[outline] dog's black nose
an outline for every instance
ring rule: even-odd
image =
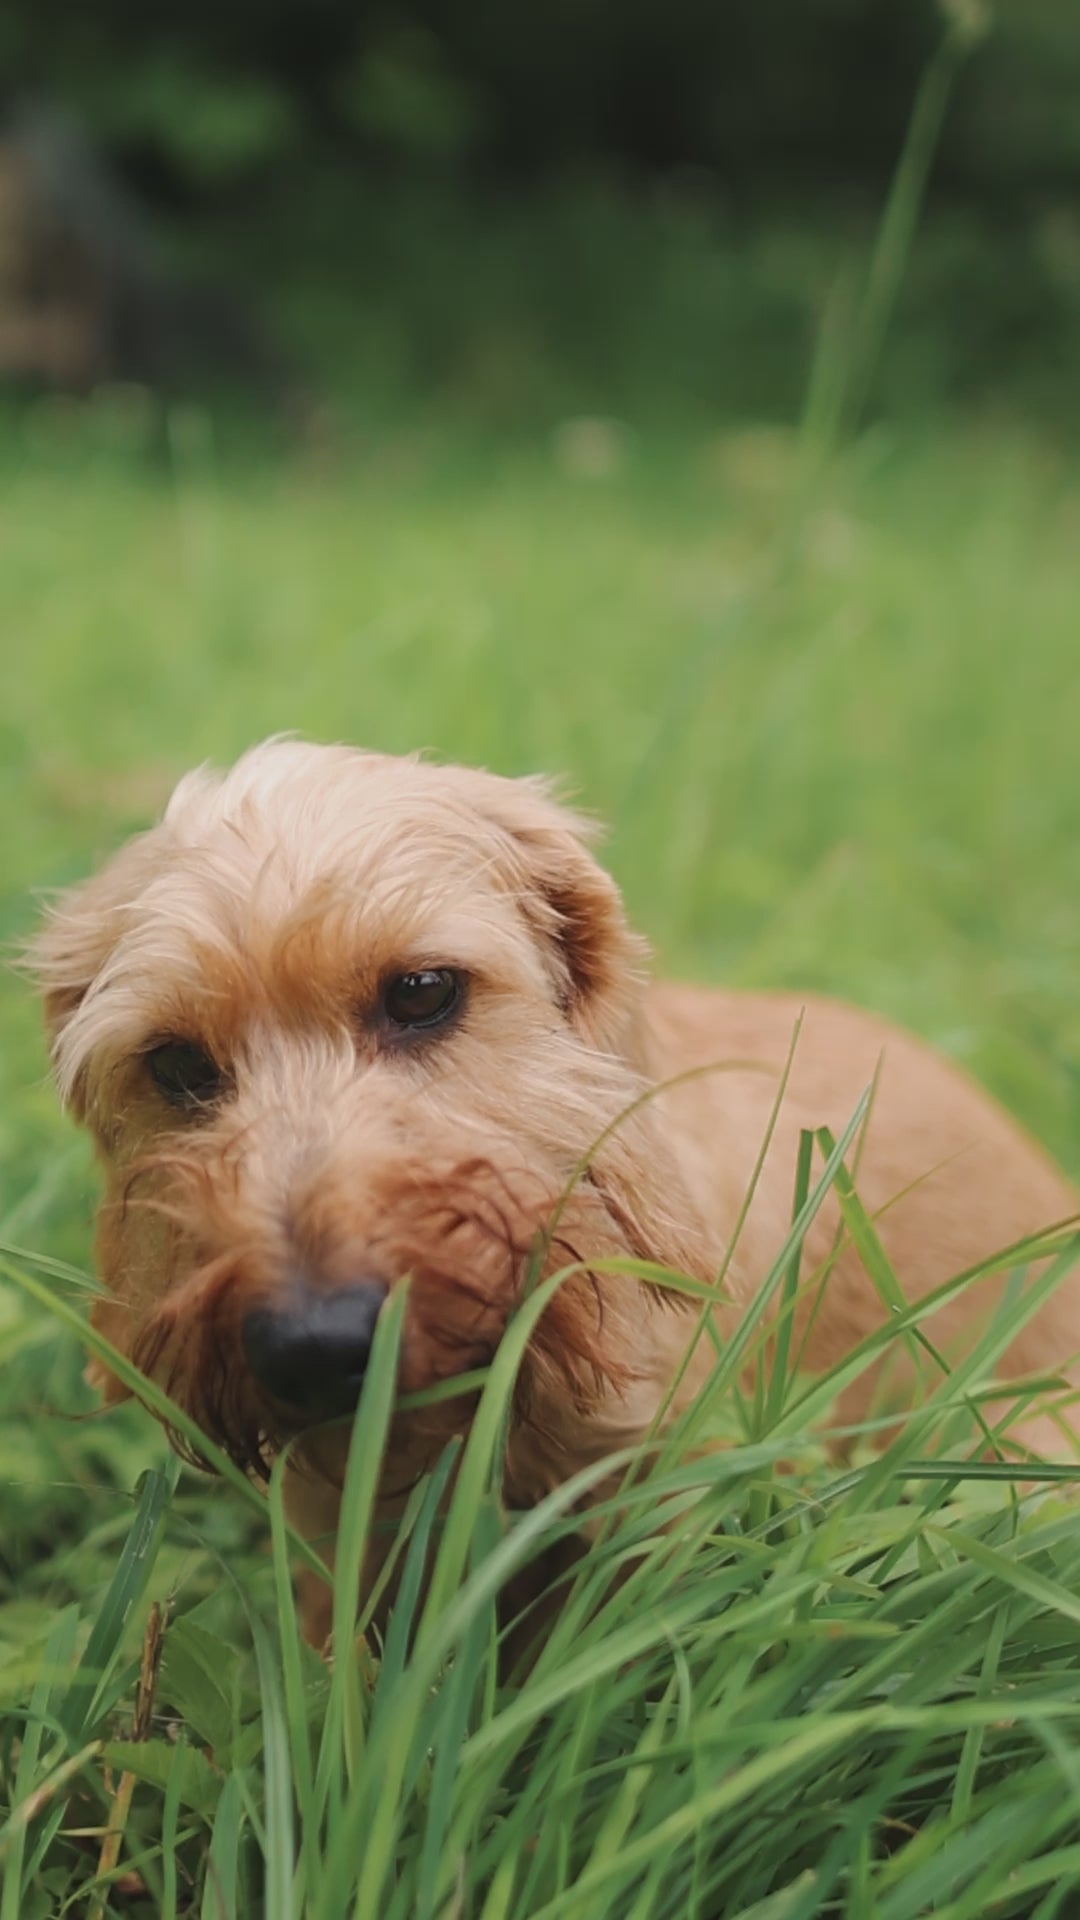
[[[258,1383],[278,1400],[316,1421],[346,1414],[358,1405],[378,1315],[387,1293],[384,1284],[368,1280],[341,1290],[321,1292],[304,1283],[295,1289],[286,1305],[254,1309],[244,1320],[242,1337],[246,1358]]]

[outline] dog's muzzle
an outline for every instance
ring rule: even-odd
[[[358,1402],[369,1359],[376,1321],[388,1291],[381,1282],[365,1281],[341,1290],[323,1292],[300,1280],[291,1290],[287,1303],[280,1308],[262,1307],[247,1314],[242,1333],[245,1356],[258,1384],[275,1399],[313,1423],[353,1412]]]

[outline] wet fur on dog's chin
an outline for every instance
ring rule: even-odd
[[[563,1277],[527,1348],[515,1387],[511,1424],[516,1434],[508,1496],[526,1505],[575,1469],[570,1431],[604,1428],[606,1448],[621,1442],[610,1431],[644,1387],[650,1408],[656,1403],[656,1340],[641,1337],[656,1315],[685,1312],[682,1296],[634,1280],[632,1262],[657,1259],[657,1245],[646,1245],[623,1167],[593,1169],[571,1189],[559,1191],[532,1175],[478,1156],[463,1163],[390,1161],[377,1180],[386,1227],[371,1223],[362,1234],[366,1255],[381,1271],[400,1273],[409,1291],[397,1386],[410,1394],[488,1366],[510,1319],[531,1288],[556,1272]],[[262,1238],[257,1213],[248,1221],[244,1253],[238,1251],[234,1218],[229,1238],[215,1248],[206,1236],[213,1206],[197,1207],[204,1169],[198,1158],[178,1151],[144,1168],[145,1177],[164,1174],[168,1196],[159,1208],[181,1232],[202,1237],[202,1258],[141,1324],[131,1352],[136,1365],[190,1413],[204,1433],[254,1476],[263,1478],[287,1441],[298,1471],[341,1478],[349,1424],[340,1422],[304,1443],[304,1424],[260,1392],[237,1358],[241,1350],[241,1316],[274,1291],[265,1284],[275,1256]],[[406,1489],[433,1464],[449,1438],[467,1431],[476,1398],[463,1395],[399,1417],[387,1460],[388,1491]],[[348,1143],[339,1154],[340,1187],[325,1177],[297,1210],[296,1231],[319,1272],[333,1276],[332,1248],[351,1244],[361,1229],[348,1190]],[[628,1273],[596,1275],[588,1263],[603,1259],[630,1262]],[[172,1444],[193,1463],[207,1465],[197,1448],[172,1428]],[[666,1251],[684,1272],[690,1249],[686,1234]]]

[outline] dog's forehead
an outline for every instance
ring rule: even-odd
[[[95,985],[95,997],[106,991],[115,1013],[146,1024],[152,1002],[162,1005],[161,1020],[174,1023],[212,996],[220,1016],[235,1018],[262,1000],[301,1018],[305,1009],[360,993],[390,967],[453,963],[476,968],[507,982],[542,984],[545,965],[516,908],[525,870],[512,834],[484,806],[492,790],[514,784],[468,770],[325,749],[279,751],[221,777],[195,774],[179,784],[160,827],[146,837],[142,874],[122,913],[118,940]]]
[[[491,794],[515,785],[482,773],[342,750],[279,748],[249,757],[224,777],[193,774],[180,784],[148,849],[149,865],[128,923],[132,931],[204,928],[216,937],[247,943],[296,925],[347,914],[354,936],[361,928],[392,943],[411,933],[422,940],[437,923],[471,914],[487,919],[525,883],[521,850],[491,810]]]
[[[123,849],[108,869],[55,917],[53,984],[79,996],[53,1039],[60,1088],[70,1094],[84,1068],[136,1053],[159,1034],[191,1035],[226,1057],[248,1032],[273,1025],[310,1035],[313,1025],[341,1033],[348,1018],[369,1005],[389,972],[453,964],[494,989],[548,1002],[561,985],[550,937],[553,918],[538,875],[555,848],[573,847],[581,825],[556,804],[542,781],[511,781],[478,771],[293,743],[273,743],[255,750],[223,776],[200,770],[181,780],[160,825]]]
[[[210,885],[256,887],[288,908],[311,889],[342,881],[361,892],[396,887],[411,874],[436,889],[442,881],[475,882],[512,859],[512,843],[494,813],[495,797],[516,784],[466,768],[433,766],[410,759],[279,743],[244,758],[226,776],[190,775],[175,790],[160,830],[163,857]]]

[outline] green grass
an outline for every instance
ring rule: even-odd
[[[613,826],[611,861],[666,968],[704,978],[829,987],[897,1014],[970,1064],[1075,1165],[1080,1032],[1075,1007],[1080,474],[1064,449],[991,423],[957,423],[925,437],[868,435],[819,482],[792,539],[789,506],[801,472],[794,436],[751,428],[635,445],[606,479],[567,472],[545,443],[463,453],[451,434],[402,430],[322,476],[290,465],[215,476],[206,442],[181,419],[169,469],[148,476],[86,422],[72,441],[7,452],[1,622],[9,647],[4,735],[4,933],[17,938],[33,922],[32,888],[64,883],[146,817],[176,770],[282,727],[481,760],[507,771],[556,768]],[[908,1458],[959,1447],[957,1433],[908,1431],[882,1471],[826,1465],[792,1383],[780,1381],[753,1444],[690,1468],[673,1453],[628,1504],[526,1688],[500,1688],[492,1662],[492,1580],[531,1540],[500,1515],[482,1455],[447,1546],[450,1603],[374,1671],[342,1661],[330,1679],[295,1640],[282,1533],[234,1488],[171,1474],[150,1419],[130,1411],[90,1419],[76,1339],[13,1283],[0,1294],[0,1690],[7,1878],[2,1920],[59,1914],[93,1882],[120,1766],[138,1772],[116,1872],[139,1872],[150,1893],[107,1896],[107,1913],[364,1915],[712,1916],[1067,1914],[1080,1886],[1079,1541],[1066,1492],[1016,1505],[989,1484],[911,1477]],[[55,1112],[28,991],[11,976],[0,998],[3,1239],[85,1267],[92,1177],[87,1153]],[[149,1744],[125,1747],[141,1636],[152,1600],[171,1607]],[[543,1539],[568,1524],[559,1502],[529,1525]],[[797,1449],[803,1468],[774,1485],[768,1461]],[[683,1516],[660,1542],[652,1534],[658,1508]],[[605,1598],[612,1565],[632,1578]]]
[[[999,1320],[885,1447],[831,1462],[820,1436],[834,1393],[891,1338],[920,1339],[845,1168],[854,1137],[805,1139],[792,1174],[792,1229],[703,1398],[646,1470],[634,1460],[527,1679],[504,1670],[496,1598],[508,1576],[574,1532],[573,1507],[607,1462],[524,1516],[502,1511],[499,1441],[515,1364],[554,1280],[519,1310],[490,1371],[443,1525],[433,1522],[451,1455],[413,1499],[401,1536],[402,1588],[385,1643],[352,1651],[357,1575],[392,1391],[404,1293],[382,1317],[346,1479],[329,1669],[300,1642],[289,1579],[303,1553],[284,1525],[278,1472],[265,1503],[226,1462],[216,1486],[179,1471],[145,1412],[90,1417],[78,1364],[93,1173],[48,1095],[33,1007],[13,978],[0,991],[0,1479],[0,1920],[65,1914],[387,1920],[786,1920],[1065,1915],[1080,1894],[1079,1553],[1067,1470],[1034,1494],[994,1462],[992,1368],[1009,1332],[1075,1261],[1070,1239],[1031,1288],[1011,1282]],[[978,1069],[1069,1160],[1076,1159],[1078,1034],[1071,993],[1077,474],[1051,437],[979,420],[831,446],[872,386],[954,52],[945,51],[923,89],[853,335],[818,355],[803,437],[775,426],[660,431],[657,418],[490,443],[436,410],[310,461],[246,464],[220,453],[208,414],[174,410],[157,441],[123,393],[78,410],[46,402],[8,424],[0,613],[10,664],[0,772],[11,827],[0,868],[2,931],[18,938],[32,922],[31,889],[66,882],[152,813],[180,768],[280,727],[559,773],[612,822],[611,861],[664,966],[707,977],[834,988],[905,1018]],[[781,1333],[770,1378],[746,1401],[739,1379],[771,1297],[784,1313],[799,1288],[801,1237],[830,1182],[893,1324],[827,1379],[805,1383]]]
[[[519,1516],[500,1504],[500,1433],[517,1359],[554,1280],[522,1306],[492,1366],[443,1526],[433,1519],[450,1456],[416,1493],[399,1543],[402,1594],[384,1645],[352,1649],[356,1579],[391,1398],[403,1295],[384,1314],[352,1445],[338,1549],[335,1662],[327,1668],[299,1641],[278,1472],[264,1501],[229,1467],[215,1484],[178,1469],[147,1412],[95,1413],[78,1373],[93,1181],[88,1151],[54,1111],[34,1009],[14,974],[0,997],[0,1920],[93,1919],[490,1920],[1063,1920],[1080,1909],[1080,1552],[1071,1470],[1028,1484],[994,1461],[992,1367],[1013,1328],[1076,1264],[1070,1238],[1053,1243],[1048,1273],[1024,1287],[1025,1249],[997,1320],[879,1452],[863,1434],[838,1466],[820,1434],[836,1391],[889,1340],[922,1338],[849,1179],[854,1135],[806,1137],[792,1177],[792,1229],[701,1401],[647,1469],[633,1460],[527,1679],[500,1666],[496,1595],[509,1576],[574,1531],[573,1505],[608,1463]],[[33,923],[32,889],[65,884],[150,816],[180,769],[281,728],[564,775],[611,824],[610,860],[663,967],[703,978],[832,989],[905,1019],[973,1068],[1074,1167],[1080,1135],[1076,946],[1080,469],[1066,439],[985,416],[867,432],[823,458],[873,380],[947,77],[939,62],[925,85],[854,337],[819,356],[803,438],[785,427],[657,422],[488,439],[438,407],[304,462],[222,455],[207,414],[175,410],[155,454],[127,397],[32,408],[4,431],[0,590],[6,697],[0,724],[0,932],[17,941]],[[829,1182],[893,1323],[823,1382],[801,1379],[783,1334],[755,1393],[740,1388],[770,1298],[784,1310],[801,1284],[801,1238]]]

